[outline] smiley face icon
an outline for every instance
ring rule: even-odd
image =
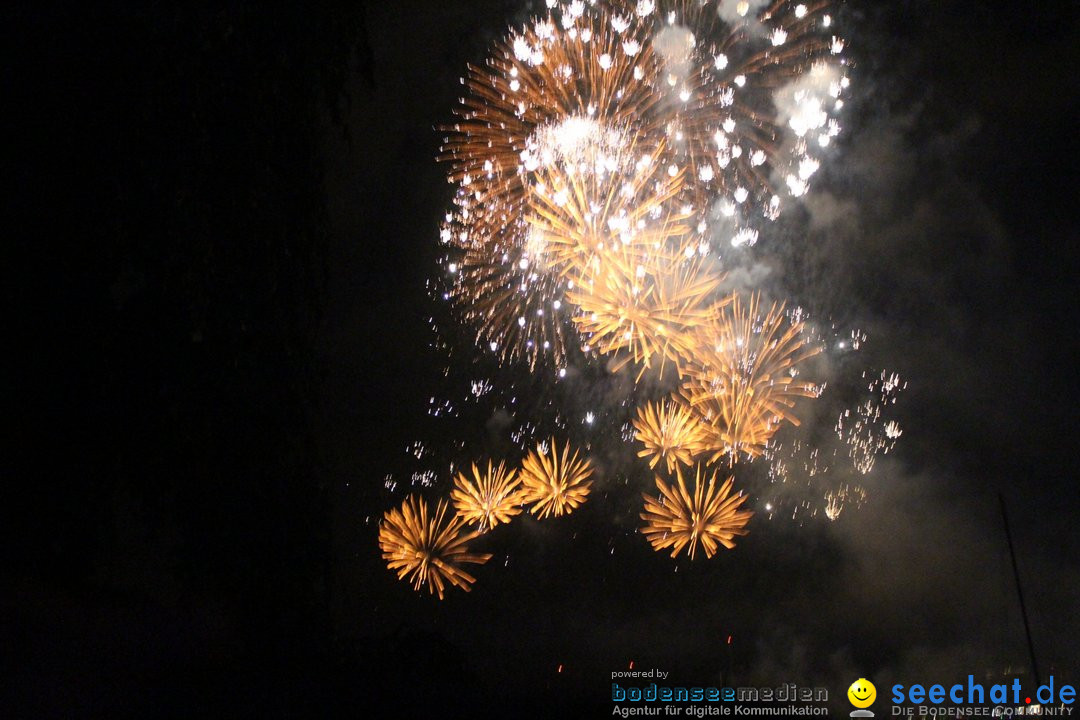
[[[849,688],[847,693],[850,703],[857,708],[866,708],[873,704],[876,698],[876,688],[872,683],[864,678],[860,678],[853,683]]]

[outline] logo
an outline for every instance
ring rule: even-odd
[[[1048,684],[1041,685],[1030,695],[1023,691],[1019,678],[1013,678],[1011,684],[999,683],[988,686],[975,682],[974,675],[968,674],[966,683],[957,683],[952,685],[896,684],[892,686],[892,715],[910,718],[947,715],[959,717],[982,715],[997,717],[1019,715],[1064,716],[1073,714],[1076,691],[1075,686],[1060,683],[1051,675]]]
[[[857,709],[851,712],[850,717],[855,718],[874,717],[874,713],[866,708],[873,704],[876,698],[876,688],[871,682],[864,678],[858,678],[848,689],[847,696],[852,705]]]

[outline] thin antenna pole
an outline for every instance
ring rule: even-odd
[[[1003,494],[999,492],[998,494],[1005,532],[1008,545],[1017,592],[1033,671],[1037,688],[1041,685],[1038,667],[1035,654],[1026,607],[1022,590],[1010,527],[1006,510],[1006,506]]]

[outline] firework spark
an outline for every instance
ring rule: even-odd
[[[459,516],[447,515],[447,500],[439,500],[433,515],[429,510],[428,503],[418,496],[410,495],[401,507],[386,512],[379,528],[379,545],[390,570],[396,570],[398,579],[408,578],[417,592],[426,583],[430,593],[437,594],[442,600],[447,583],[468,591],[475,578],[461,568],[462,564],[484,564],[491,558],[491,554],[474,554],[468,552],[468,542],[478,534],[461,530],[466,520]]]
[[[548,355],[558,364],[564,363],[568,336],[573,332],[563,300],[566,289],[566,281],[542,270],[539,248],[535,243],[526,243],[517,235],[508,231],[485,237],[478,237],[465,219],[467,210],[449,214],[442,231],[442,240],[451,250],[445,266],[450,276],[450,288],[446,295],[460,311],[463,319],[475,329],[477,344],[493,352],[505,363],[521,358],[533,369],[541,357]]]
[[[705,449],[706,432],[694,412],[673,398],[659,403],[650,403],[639,409],[633,425],[636,430],[635,438],[644,445],[644,449],[638,452],[639,457],[650,457],[649,466],[651,470],[663,459],[668,473],[674,473],[679,463],[689,466],[693,464],[694,456]]]
[[[457,514],[467,522],[477,524],[479,532],[485,532],[500,523],[508,523],[513,516],[521,514],[519,482],[516,476],[516,470],[508,470],[501,461],[496,467],[489,459],[486,469],[482,470],[472,463],[472,480],[464,473],[460,473],[456,476],[451,497]]]
[[[657,0],[649,13],[634,12],[635,4],[626,0],[609,0],[607,7],[615,17],[632,17],[636,32],[650,35],[662,64],[657,92],[665,99],[660,106],[668,110],[665,129],[674,140],[670,161],[686,169],[694,190],[721,201],[727,215],[739,214],[745,222],[755,214],[749,208],[772,220],[779,213],[782,193],[797,197],[805,193],[810,178],[820,165],[815,153],[828,146],[840,129],[835,116],[843,106],[841,95],[850,86],[839,55],[843,45],[834,35],[828,2],[805,3],[784,0],[756,3],[752,14],[748,3],[741,13],[727,0]]]
[[[658,476],[654,479],[661,496],[655,497],[643,493],[645,508],[640,517],[646,524],[641,530],[656,551],[672,547],[672,558],[685,548],[692,560],[699,544],[704,548],[707,557],[711,558],[721,544],[728,549],[734,548],[734,537],[747,534],[746,526],[754,512],[739,509],[748,497],[741,494],[731,495],[734,477],[729,477],[720,487],[716,488],[716,470],[708,477],[700,464],[695,469],[695,485],[692,495],[687,489],[681,468],[676,468],[677,486],[668,485]]]
[[[837,488],[826,493],[824,510],[827,517],[830,521],[835,521],[839,516],[847,504],[861,505],[866,499],[866,493],[862,486],[843,484]]]
[[[836,435],[848,445],[848,453],[855,469],[862,474],[867,474],[872,470],[878,454],[886,454],[891,451],[903,430],[895,420],[883,420],[883,409],[896,402],[897,395],[908,386],[896,373],[882,371],[879,377],[872,379],[866,387],[869,397],[854,408],[845,410],[838,418],[835,428]],[[863,375],[864,381],[869,373],[864,371]]]
[[[549,443],[541,443],[525,458],[519,475],[522,485],[522,503],[533,503],[531,512],[541,518],[568,514],[585,502],[590,490],[593,469],[588,459],[580,458],[577,449],[571,453],[568,441],[561,454],[553,438]]]
[[[692,408],[698,411],[713,433],[717,450],[712,459],[728,454],[733,462],[740,452],[752,457],[759,456],[782,422],[798,425],[799,421],[792,411],[797,397],[814,398],[820,393],[820,387],[797,379],[800,364],[820,351],[819,347],[807,345],[802,337],[802,322],[786,322],[782,305],[773,304],[763,317],[759,311],[759,297],[755,293],[745,305],[736,293],[731,304],[722,310],[699,343],[697,362],[688,367],[684,376],[683,393]]]

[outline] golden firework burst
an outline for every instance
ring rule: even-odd
[[[544,128],[557,128],[571,118],[592,118],[602,124],[634,123],[639,132],[650,134],[658,128],[646,120],[654,116],[651,110],[663,99],[653,88],[661,63],[644,37],[639,41],[640,51],[631,57],[622,46],[635,38],[615,31],[605,17],[579,17],[574,32],[567,32],[550,15],[501,40],[483,67],[469,65],[456,123],[443,129],[447,132],[439,157],[450,164],[449,181],[466,188],[478,202],[496,204],[499,208],[488,214],[485,227],[493,229],[519,215],[530,173],[551,149],[543,143]]]
[[[408,578],[414,590],[419,591],[422,585],[426,584],[430,593],[437,594],[442,600],[447,583],[468,591],[475,578],[461,568],[465,564],[484,564],[491,558],[491,554],[473,554],[468,551],[468,542],[478,535],[474,532],[463,531],[464,518],[447,514],[448,504],[446,500],[440,500],[432,514],[426,501],[419,497],[410,495],[401,506],[385,513],[379,528],[379,545],[389,569],[397,572],[398,579]]]
[[[829,0],[813,3],[784,0],[756,4],[709,0],[601,0],[550,4],[550,11],[506,35],[481,66],[470,66],[462,80],[463,94],[439,150],[457,194],[441,235],[455,254],[445,261],[455,281],[447,294],[477,328],[477,338],[505,360],[524,356],[533,368],[542,354],[562,364],[572,336],[563,307],[575,275],[588,276],[597,251],[619,244],[648,249],[655,221],[678,207],[693,227],[707,226],[712,207],[730,219],[733,245],[756,241],[755,218],[777,216],[783,195],[802,196],[820,163],[815,153],[840,132],[836,119],[848,81],[840,54],[843,44],[834,34]]]
[[[673,473],[679,463],[689,466],[693,464],[694,456],[705,449],[706,432],[694,412],[685,405],[672,398],[659,403],[650,403],[638,409],[633,425],[636,431],[635,438],[645,446],[638,453],[638,457],[651,457],[648,467],[653,468],[663,459],[668,473]]]
[[[540,518],[568,514],[586,501],[592,481],[588,480],[594,470],[587,458],[580,458],[577,449],[571,454],[569,441],[565,445],[561,454],[553,438],[547,444],[541,443],[525,458],[519,475],[522,485],[522,502],[534,503],[530,511]]]
[[[513,516],[521,513],[519,484],[516,470],[508,470],[502,461],[496,467],[489,459],[486,469],[482,471],[474,462],[471,468],[472,480],[464,473],[457,474],[451,495],[456,513],[468,522],[477,524],[479,532],[485,532],[500,523],[508,523]]]
[[[524,357],[533,368],[541,355],[550,355],[558,364],[564,360],[569,328],[561,309],[566,284],[558,271],[560,256],[542,258],[538,251],[548,244],[545,230],[556,239],[551,248],[571,252],[566,244],[588,239],[588,225],[561,230],[542,216],[552,210],[542,194],[546,185],[578,173],[575,198],[585,208],[602,203],[612,190],[631,185],[642,200],[652,192],[644,174],[629,179],[625,162],[631,158],[625,143],[632,147],[643,136],[653,148],[662,137],[650,111],[660,100],[647,73],[655,74],[659,62],[643,38],[639,52],[628,56],[623,46],[631,36],[616,32],[603,17],[579,17],[574,32],[568,32],[550,15],[501,40],[484,66],[469,66],[457,122],[447,128],[440,159],[449,163],[448,181],[458,186],[454,208],[443,230],[444,243],[464,252],[450,260],[457,271],[450,296],[477,330],[478,340],[493,349],[504,361]],[[626,218],[613,206],[608,214],[618,223]],[[627,207],[632,200],[620,194],[611,196]],[[555,223],[567,221],[567,212],[554,213]]]
[[[657,254],[642,261],[630,254],[611,251],[589,276],[583,277],[567,297],[579,307],[573,320],[580,333],[601,353],[614,354],[618,359],[617,368],[631,361],[642,365],[642,372],[658,361],[661,368],[670,360],[678,367],[696,355],[697,331],[705,327],[723,304],[718,304],[711,298],[723,277],[697,260]]]
[[[760,298],[756,293],[744,304],[737,294],[704,330],[696,349],[695,361],[684,370],[683,395],[691,407],[700,414],[711,436],[711,443],[715,449],[711,461],[727,454],[733,462],[740,452],[753,457],[759,456],[780,425],[786,421],[798,426],[799,421],[793,412],[796,397],[813,398],[821,392],[816,384],[797,379],[800,363],[820,352],[820,347],[808,345],[803,338],[801,321],[791,323],[786,320],[783,305],[774,303],[763,317],[759,312]]]
[[[739,509],[748,497],[741,494],[732,495],[733,476],[729,477],[720,487],[716,487],[716,470],[709,475],[706,483],[706,472],[700,464],[695,469],[695,485],[692,493],[688,492],[680,467],[676,468],[677,486],[668,485],[658,476],[654,479],[661,496],[655,497],[643,493],[645,508],[640,517],[646,524],[641,530],[656,551],[672,547],[672,558],[685,548],[692,560],[699,544],[703,547],[707,556],[711,558],[721,544],[728,549],[734,548],[734,537],[748,534],[745,526],[754,512]]]
[[[632,257],[645,258],[654,254],[681,251],[690,232],[686,221],[690,214],[669,212],[661,217],[664,205],[678,193],[682,183],[682,173],[670,174],[662,165],[663,143],[650,150],[638,152],[633,134],[620,131],[599,159],[586,162],[558,162],[545,164],[535,171],[526,206],[526,220],[530,226],[530,243],[540,251],[544,267],[551,273],[572,279],[587,273],[594,264],[604,262],[604,256],[614,248]],[[581,123],[596,124],[591,119]]]

